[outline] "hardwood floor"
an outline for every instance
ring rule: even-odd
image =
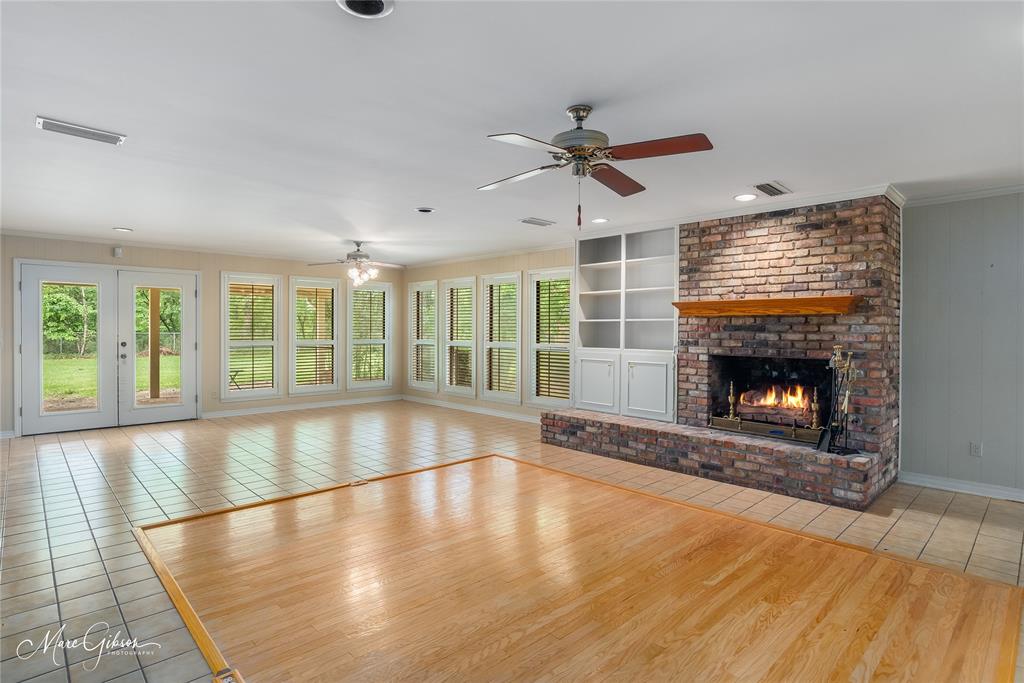
[[[225,656],[249,682],[426,679],[499,680],[530,679],[705,680],[1010,680],[1021,608],[1019,588],[890,557],[498,457],[492,457],[146,530],[146,535]]]

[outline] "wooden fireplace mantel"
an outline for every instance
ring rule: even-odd
[[[682,317],[687,317],[781,316],[808,315],[827,315],[848,314],[853,312],[864,297],[857,295],[827,296],[757,299],[705,300],[673,302]]]

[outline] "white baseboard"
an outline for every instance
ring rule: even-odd
[[[14,434],[13,430],[9,430],[11,431],[0,431],[0,438],[13,438]]]
[[[379,396],[360,398],[343,399],[328,401],[301,403],[293,403],[271,406],[252,407],[218,411],[204,411],[199,418],[203,419],[242,416],[260,414],[344,406],[402,400],[404,396],[398,395]]]
[[[902,471],[900,471],[898,478],[899,482],[950,491],[966,493],[1020,502],[1024,502],[1024,490],[1016,488],[968,481]]]
[[[437,399],[428,399],[404,394],[401,398],[408,401],[429,405],[486,415],[537,424],[540,424],[540,416],[509,412],[479,406],[449,402]]]

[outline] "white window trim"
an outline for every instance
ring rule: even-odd
[[[536,282],[545,280],[568,279],[570,284],[570,318],[575,300],[575,284],[571,267],[528,271],[527,278],[526,314],[527,320],[527,373],[528,388],[526,392],[527,404],[543,408],[562,408],[571,406],[573,389],[572,374],[574,359],[574,353],[571,333],[569,343],[564,345],[536,343]],[[536,395],[536,370],[535,351],[548,349],[569,351],[570,368],[569,399],[557,399]]]
[[[346,327],[347,343],[347,361],[345,367],[347,390],[352,391],[372,390],[392,387],[393,383],[393,314],[394,304],[392,282],[368,282],[358,287],[348,286]],[[385,368],[385,378],[381,380],[358,381],[352,378],[352,366],[354,341],[352,335],[353,326],[352,321],[354,301],[354,293],[358,290],[385,291],[385,321],[384,340],[380,341],[366,340],[361,340],[360,345],[377,343],[384,346]]]
[[[482,370],[480,389],[481,398],[488,400],[514,404],[521,404],[522,346],[521,326],[522,310],[522,290],[520,272],[498,274],[482,276],[480,284],[480,320],[479,324],[481,344],[479,366]],[[487,340],[487,318],[489,310],[489,302],[487,291],[488,285],[514,283],[516,288],[516,342],[492,342]],[[487,389],[487,372],[486,353],[489,348],[510,348],[516,352],[516,388],[514,392],[495,391]]]
[[[409,336],[408,359],[408,387],[415,389],[436,393],[438,389],[438,374],[441,368],[437,358],[438,350],[438,337],[441,318],[439,314],[440,302],[438,296],[438,284],[436,280],[412,283],[408,287],[408,322]],[[435,319],[435,335],[431,338],[424,338],[416,339],[415,334],[415,294],[420,291],[434,291]],[[434,380],[430,382],[415,381],[413,377],[413,369],[416,345],[434,346],[435,364]]]
[[[289,305],[289,394],[311,394],[338,393],[340,389],[339,373],[342,368],[339,338],[340,279],[291,276],[289,280],[290,289]],[[334,338],[330,340],[300,340],[296,338],[297,329],[296,320],[296,292],[299,287],[329,288],[333,290],[333,324]],[[300,386],[296,384],[297,350],[299,346],[333,346],[334,350],[334,382],[328,385]]]
[[[282,396],[281,381],[281,364],[280,321],[282,281],[281,276],[273,275],[222,271],[221,280],[221,355],[220,402],[256,400]],[[240,283],[271,285],[274,291],[274,338],[273,343],[231,342],[229,338],[229,304],[228,285],[233,282]],[[232,347],[262,346],[273,345],[274,369],[273,378],[274,386],[270,389],[260,389],[230,390],[229,367],[229,352]]]
[[[443,323],[441,333],[442,342],[440,350],[443,358],[442,373],[440,385],[445,393],[464,396],[475,397],[475,390],[477,383],[476,337],[476,276],[471,277],[445,280],[441,283],[443,313],[442,317]],[[470,341],[459,341],[453,342],[448,339],[449,320],[449,290],[454,288],[469,288],[471,293],[473,313],[469,316],[473,330]],[[448,349],[452,346],[470,348],[472,382],[470,387],[448,386],[449,366],[449,356]]]

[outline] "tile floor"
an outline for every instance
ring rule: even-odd
[[[210,680],[210,672],[131,533],[132,526],[492,452],[503,453],[613,483],[872,548],[1020,585],[1024,511],[1022,504],[896,483],[864,514],[540,444],[538,425],[403,402],[59,434],[0,441],[3,495],[0,674],[4,682],[99,681],[170,683]],[[96,650],[17,657],[19,642],[33,640],[63,624],[65,638],[81,637],[96,623],[106,623],[109,632],[90,631],[88,643],[120,630],[122,638],[159,642],[161,648],[123,648],[96,659]],[[1018,667],[1018,681],[1024,681],[1024,667]]]

